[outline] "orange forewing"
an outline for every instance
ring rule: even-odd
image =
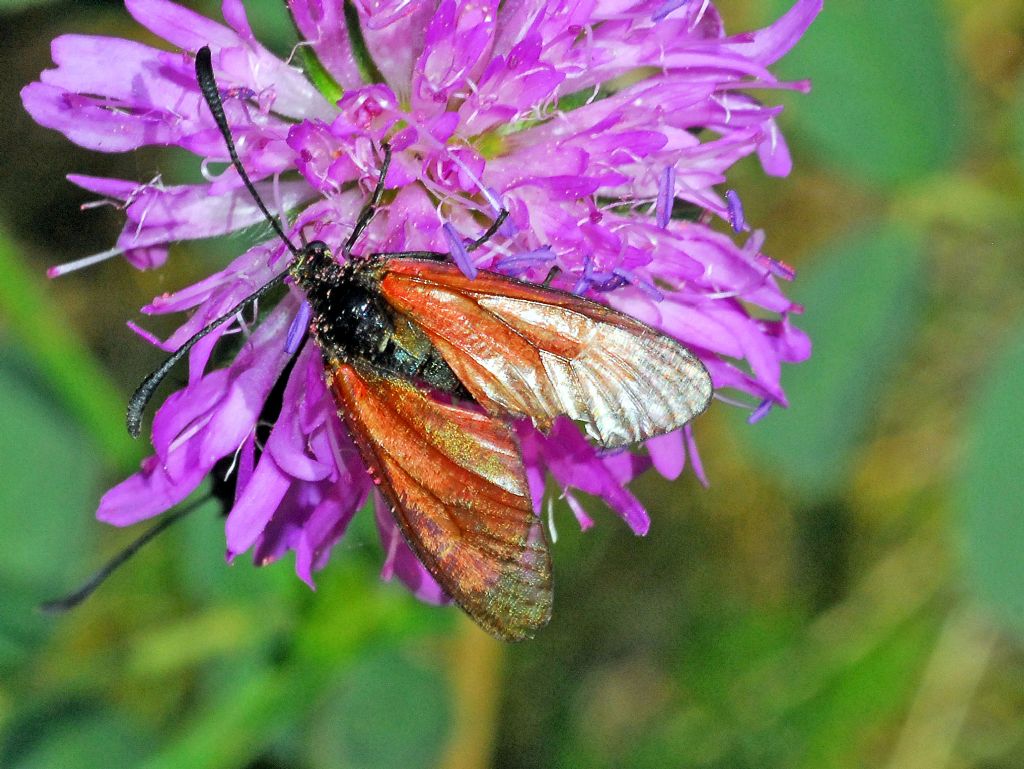
[[[518,444],[510,428],[500,420],[460,406],[441,403],[409,383],[372,372],[363,365],[328,361],[329,386],[349,429],[411,548],[445,591],[483,627],[497,637],[511,641],[527,638],[550,619],[552,596],[549,554],[541,520],[534,514]]]
[[[591,437],[607,447],[622,446],[672,431],[684,425],[708,406],[712,391],[711,379],[701,361],[680,344],[635,319],[604,306],[573,295],[486,272],[470,280],[453,265],[423,260],[387,259],[380,271],[380,293],[395,310],[422,329],[475,400],[491,413],[528,416],[543,431],[562,413],[584,423]]]

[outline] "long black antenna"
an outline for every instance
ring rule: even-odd
[[[223,138],[233,165],[259,209],[294,257],[299,258],[303,253],[287,236],[278,219],[270,213],[240,161],[225,115],[221,98],[212,67],[212,56],[209,46],[204,46],[197,52],[195,69],[198,85]],[[128,432],[133,438],[137,438],[141,431],[142,416],[146,406],[162,381],[172,369],[192,348],[195,344],[219,326],[235,317],[246,306],[282,282],[286,276],[287,271],[275,277],[198,332],[166,359],[162,365],[143,380],[130,399],[126,416]]]
[[[280,284],[289,273],[285,272],[276,276],[198,332],[188,340],[161,364],[161,366],[146,377],[133,394],[129,402],[126,417],[128,432],[133,438],[137,438],[141,431],[142,416],[146,406],[161,382],[172,369],[191,349],[199,341],[219,326],[233,318],[249,304]]]
[[[65,612],[77,606],[90,596],[108,577],[150,541],[173,524],[183,518],[209,500],[211,496],[206,496],[164,517],[157,523],[148,529],[113,558],[84,583],[79,589],[61,598],[45,602],[38,607],[42,612],[54,614]]]
[[[300,251],[285,233],[278,219],[269,212],[241,163],[226,119],[220,94],[213,71],[211,49],[205,45],[196,54],[196,74],[199,87],[217,125],[225,141],[232,163],[252,197],[277,234],[296,258],[300,255]]]

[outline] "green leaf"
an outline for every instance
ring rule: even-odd
[[[911,181],[955,163],[967,122],[963,110],[959,71],[954,67],[946,40],[947,28],[939,3],[923,3],[918,0],[862,0],[828,3],[796,48],[782,60],[777,70],[787,78],[810,78],[814,84],[811,94],[793,100],[799,127],[817,144],[823,159],[859,179],[883,185]],[[779,1],[772,6],[780,12],[793,3]]]
[[[143,764],[134,764],[145,769],[220,769],[228,767],[244,767],[260,755],[277,734],[292,728],[307,698],[316,694],[315,686],[309,686],[290,670],[279,671],[257,668],[244,677],[235,680],[193,709],[175,737],[164,743],[159,751]]]
[[[175,536],[176,546],[184,556],[181,562],[181,583],[199,604],[258,604],[265,602],[280,605],[287,602],[288,588],[298,581],[294,575],[290,555],[284,562],[261,568],[254,566],[250,553],[242,554],[232,563],[227,562],[225,556],[226,547],[223,512],[221,502],[215,499],[210,499],[178,526]]]
[[[1003,621],[1024,633],[1024,489],[1024,402],[1020,385],[1024,380],[1024,325],[989,373],[985,385],[969,416],[965,464],[957,487],[964,558],[970,582],[980,598],[988,604]]]
[[[922,249],[914,236],[898,228],[887,226],[850,235],[826,248],[794,285],[794,298],[806,306],[806,313],[797,323],[808,332],[815,346],[810,360],[784,372],[784,384],[792,408],[776,411],[760,423],[739,431],[776,475],[792,484],[808,503],[837,491],[863,428],[869,423],[885,383],[897,363],[916,322],[918,313],[917,290],[921,276]]]
[[[0,765],[13,769],[53,769],[58,766],[76,769],[106,769],[135,766],[148,751],[151,739],[132,724],[125,715],[98,708],[96,703],[78,703],[76,704],[40,709],[20,718],[9,725],[6,743],[0,753]]]
[[[27,269],[19,255],[17,247],[0,232],[0,313],[18,339],[33,358],[38,370],[75,419],[95,438],[103,455],[123,466],[132,466],[141,456],[140,447],[129,438],[124,426],[125,399],[61,316],[62,312],[47,295],[44,280]]]
[[[324,588],[309,600],[309,612],[288,639],[284,661],[276,665],[266,658],[235,668],[237,676],[221,687],[210,687],[210,695],[192,710],[176,735],[142,766],[146,769],[219,769],[245,766],[296,730],[298,724],[307,719],[311,704],[319,701],[335,680],[323,671],[338,673],[363,660],[371,651],[410,635],[405,613],[395,601],[383,601],[378,594],[367,594],[365,573],[337,563],[323,573],[323,582],[347,583],[346,603],[331,604],[323,600]],[[267,597],[268,601],[279,602],[280,595]],[[298,582],[291,574],[287,574],[291,584]],[[305,586],[297,585],[296,590],[307,591]]]
[[[316,769],[355,767],[363,769],[426,769],[436,765],[447,734],[450,712],[446,680],[436,669],[432,669],[398,651],[387,651],[360,659],[332,694],[314,722],[310,739],[310,765]]]
[[[37,605],[63,591],[85,571],[84,555],[99,489],[100,462],[94,444],[70,423],[66,414],[44,394],[27,369],[16,364],[20,357],[14,348],[8,348],[0,362],[0,387],[5,405],[0,410],[0,467],[6,468],[0,490],[0,527],[4,532],[4,556],[0,565],[0,602],[4,607],[0,621],[0,666],[11,663],[38,643],[53,620],[38,614]]]
[[[801,745],[799,760],[786,762],[788,766],[816,769],[823,767],[855,766],[858,753],[866,737],[886,726],[904,710],[934,645],[936,633],[935,620],[928,615],[916,618],[900,627],[889,637],[875,639],[880,642],[846,668],[837,671],[820,694],[788,715],[789,731],[803,731],[807,741]]]
[[[0,4],[0,15],[10,13],[17,13],[30,9],[54,4],[57,0],[3,0]]]
[[[1017,87],[1017,99],[1014,111],[1016,134],[1016,138],[1017,160],[1020,168],[1024,171],[1024,77],[1021,77]]]

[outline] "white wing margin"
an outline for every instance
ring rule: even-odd
[[[618,447],[676,430],[707,409],[712,393],[711,379],[700,359],[674,340],[616,312],[613,317],[618,323],[595,318],[568,307],[539,303],[532,300],[491,294],[474,297],[478,305],[536,345],[548,382],[541,385],[535,402],[550,420],[562,413],[584,424],[589,435],[605,447]],[[567,355],[564,344],[546,350],[543,340],[551,338],[570,339],[579,347],[575,355]],[[518,412],[514,402],[501,404]]]

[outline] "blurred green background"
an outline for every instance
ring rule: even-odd
[[[126,397],[157,360],[123,326],[151,296],[187,283],[247,245],[246,237],[177,248],[166,269],[140,274],[117,260],[47,283],[44,268],[111,247],[121,223],[114,209],[78,210],[91,197],[64,181],[69,172],[149,179],[160,171],[180,179],[197,171],[182,153],[96,154],[33,124],[21,109],[17,91],[50,64],[48,40],[62,32],[142,36],[119,2],[6,2],[0,5],[0,391],[0,765],[3,769],[445,767],[701,767],[728,769],[1020,769],[1024,760],[1024,1],[831,0],[805,40],[778,70],[787,77],[814,79],[812,95],[782,97],[796,168],[787,180],[765,179],[752,161],[736,167],[729,185],[741,191],[751,223],[768,231],[767,251],[800,268],[791,294],[808,308],[801,324],[815,339],[815,357],[783,375],[793,406],[749,427],[739,412],[719,403],[697,428],[711,489],[688,476],[673,484],[650,474],[634,485],[653,513],[651,535],[637,539],[606,510],[585,535],[558,509],[555,619],[533,642],[503,647],[452,609],[430,609],[376,577],[383,556],[365,510],[311,592],[294,577],[290,560],[264,569],[224,564],[222,523],[212,503],[152,545],[79,610],[57,619],[35,612],[37,602],[68,590],[134,536],[91,520],[101,491],[133,469],[142,452],[123,432]],[[785,7],[775,0],[720,0],[731,32],[764,25]],[[290,47],[280,5],[249,2],[258,34],[279,49]],[[189,3],[218,17],[214,2]]]

